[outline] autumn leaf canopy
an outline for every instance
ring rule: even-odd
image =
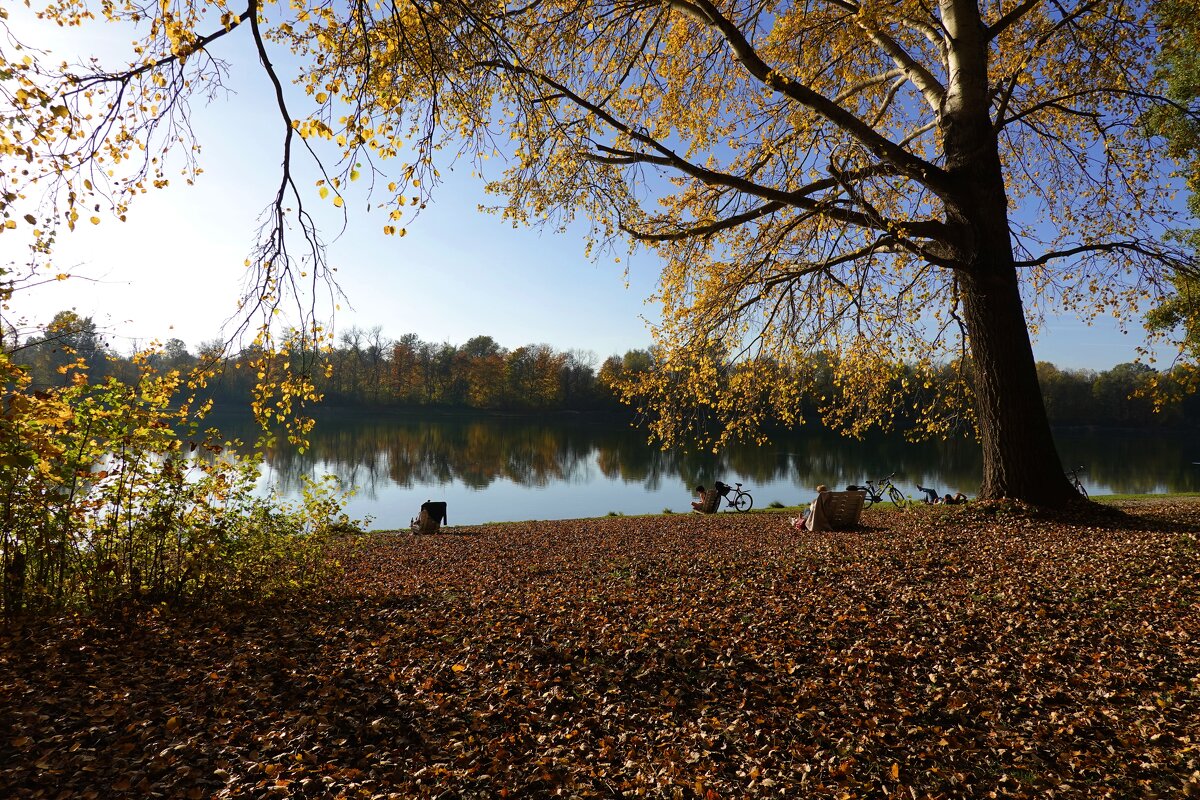
[[[219,42],[248,28],[277,90],[285,169],[250,264],[258,269],[256,303],[272,304],[293,290],[299,268],[284,233],[291,214],[306,237],[298,260],[326,269],[309,210],[318,201],[341,206],[348,183],[365,179],[397,236],[436,188],[439,167],[468,160],[502,199],[498,211],[515,222],[560,225],[587,219],[596,247],[626,239],[661,256],[661,322],[654,331],[660,365],[628,390],[635,400],[667,397],[695,413],[658,417],[656,433],[669,440],[741,410],[727,434],[749,433],[768,413],[794,423],[808,375],[833,369],[840,392],[824,399],[824,415],[852,428],[884,418],[899,387],[927,383],[938,369],[943,392],[929,394],[924,426],[937,431],[968,417],[969,333],[963,317],[962,279],[982,275],[971,216],[992,203],[1005,213],[1028,320],[1035,328],[1044,311],[1133,319],[1165,287],[1164,266],[1176,258],[1161,237],[1172,216],[1171,179],[1149,146],[1141,119],[1160,99],[1153,59],[1163,35],[1146,6],[1121,2],[885,2],[750,0],[463,2],[291,2],[286,5],[163,2],[155,5],[73,2],[49,5],[42,15],[72,25],[101,17],[135,26],[141,35],[130,65],[114,71],[21,61],[6,52],[4,89],[14,109],[0,135],[10,179],[33,164],[38,178],[55,178],[57,221],[71,227],[95,205],[121,217],[135,195],[167,181],[163,151],[184,149],[188,178],[197,171],[182,105],[196,92],[212,92],[227,79]],[[984,195],[963,176],[982,145],[998,152],[1002,181]],[[305,147],[324,165],[316,188],[297,184],[290,164]]]

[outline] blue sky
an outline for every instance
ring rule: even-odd
[[[591,261],[585,254],[582,228],[562,234],[519,227],[475,210],[480,203],[492,203],[465,163],[452,172],[443,171],[445,182],[404,238],[383,236],[384,215],[360,196],[347,196],[347,229],[335,240],[342,218],[313,191],[309,202],[330,212],[319,218],[341,286],[349,301],[334,316],[335,329],[381,327],[388,338],[415,332],[422,340],[459,344],[476,335],[489,335],[506,348],[541,342],[560,350],[592,351],[600,359],[651,343],[644,319],[655,319],[659,310],[646,302],[657,281],[658,263],[647,254],[616,264],[611,252]],[[281,155],[282,123],[265,90],[265,77],[249,53],[248,35],[223,40],[221,55],[233,63],[229,83],[238,93],[192,109],[205,172],[191,188],[176,179],[170,188],[142,196],[124,224],[110,219],[60,237],[54,269],[86,276],[22,293],[13,302],[14,314],[42,324],[60,309],[71,308],[113,333],[110,342],[121,353],[153,339],[180,338],[193,347],[221,335],[223,322],[232,316],[259,215],[275,193]],[[1126,336],[1109,321],[1089,327],[1072,318],[1048,321],[1035,344],[1036,356],[1064,367],[1102,370],[1135,358],[1141,338],[1138,326]],[[21,257],[6,236],[0,250],[4,262]],[[128,39],[114,32],[112,42],[119,45]],[[293,115],[306,111],[297,103]]]
[[[382,235],[383,213],[360,213],[364,204],[351,201],[346,230],[329,244],[330,260],[346,298],[334,315],[335,329],[380,327],[392,339],[410,332],[427,341],[461,343],[478,334],[489,335],[508,348],[544,342],[559,350],[592,350],[601,358],[650,343],[643,318],[656,312],[645,300],[653,289],[657,267],[646,257],[631,262],[627,289],[623,267],[609,255],[596,262],[585,257],[582,234],[564,235],[513,227],[476,209],[483,192],[455,175],[402,238]],[[278,157],[264,157],[259,168],[230,169],[206,147],[208,168],[195,187],[178,187],[144,197],[124,224],[107,220],[98,226],[82,226],[61,241],[55,259],[57,267],[89,278],[53,284],[19,299],[18,311],[42,321],[67,306],[120,334],[111,341],[118,350],[156,338],[178,337],[192,346],[220,335],[222,322],[233,314],[259,212],[273,195]],[[342,227],[339,215],[326,214],[323,232],[329,240]]]
[[[314,173],[298,182],[310,190],[306,207],[316,212],[345,300],[333,316],[335,330],[380,326],[390,339],[414,332],[423,340],[459,344],[476,335],[489,335],[506,348],[543,342],[559,350],[593,351],[600,359],[651,343],[644,319],[656,316],[656,308],[646,303],[657,279],[657,263],[649,257],[616,263],[611,252],[596,259],[586,256],[582,226],[566,234],[517,227],[476,209],[480,203],[496,204],[465,163],[443,173],[444,184],[404,237],[384,236],[385,213],[371,209],[365,195],[348,194],[344,232],[342,214],[317,196]],[[170,187],[141,196],[124,223],[105,217],[97,227],[82,222],[75,232],[59,236],[52,269],[82,276],[18,294],[13,304],[14,315],[42,324],[60,310],[71,308],[111,332],[110,343],[121,353],[155,339],[180,338],[192,347],[222,335],[222,324],[234,314],[259,216],[276,193],[282,152],[283,125],[246,34],[221,40],[219,55],[232,63],[229,84],[236,92],[209,105],[193,104],[193,125],[203,149],[200,159],[204,172],[191,187],[175,176]],[[128,38],[110,27],[103,38],[89,37],[87,47],[120,52]],[[21,259],[12,236],[0,242],[0,259]],[[71,48],[71,36],[52,30],[61,53]],[[303,93],[292,88],[293,115],[303,113]],[[305,153],[296,158],[302,169],[312,165]]]

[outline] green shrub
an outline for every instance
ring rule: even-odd
[[[182,380],[176,372],[159,375],[146,365],[134,386],[112,379],[91,385],[80,368],[66,387],[32,392],[27,374],[0,352],[0,376],[9,392],[0,412],[0,555],[3,566],[3,612],[9,617],[25,611],[48,612],[74,608],[102,613],[137,603],[199,604],[217,602],[254,602],[328,586],[338,566],[328,545],[334,535],[357,528],[342,512],[345,500],[330,479],[306,485],[301,501],[290,503],[254,495],[260,461],[236,454],[228,444],[214,444],[215,431],[185,441],[176,431],[195,434],[198,424],[188,402],[177,402]]]

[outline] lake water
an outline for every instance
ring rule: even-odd
[[[311,448],[302,454],[285,445],[269,451],[260,486],[297,497],[302,475],[335,475],[344,487],[357,491],[345,510],[354,519],[370,518],[370,529],[405,528],[424,500],[446,500],[450,526],[528,519],[559,519],[624,514],[688,512],[696,484],[740,482],[753,493],[756,509],[776,501],[790,506],[809,502],[818,483],[835,488],[896,472],[895,483],[910,497],[920,497],[917,485],[974,496],[982,476],[978,446],[967,439],[914,444],[888,435],[857,442],[817,428],[804,428],[764,446],[735,446],[718,454],[662,451],[646,444],[644,433],[621,425],[521,418],[400,416],[370,416],[320,421],[311,437]],[[1086,466],[1084,484],[1092,494],[1200,492],[1200,433],[1072,430],[1055,433],[1064,467]],[[227,434],[253,438],[248,425],[221,424]]]

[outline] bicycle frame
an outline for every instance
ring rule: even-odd
[[[1086,489],[1081,482],[1080,475],[1086,471],[1084,466],[1080,466],[1076,468],[1065,472],[1066,477],[1071,483],[1073,487],[1083,498],[1088,499],[1089,497]]]
[[[880,503],[889,498],[897,507],[903,507],[907,504],[907,500],[892,480],[896,473],[887,476],[876,481],[868,480],[864,481],[864,485],[851,485],[846,488],[851,491],[864,491],[867,496],[863,505],[869,506],[875,503]]]
[[[883,498],[880,490],[877,490],[874,484],[874,481],[866,480],[865,482],[865,486],[858,487],[858,490],[865,490],[868,499],[871,503],[882,502]]]
[[[749,491],[742,488],[742,483],[735,483],[734,487],[726,484],[721,484],[725,489],[719,493],[726,501],[728,507],[733,508],[739,512],[744,512],[749,510],[753,504],[753,499]]]

